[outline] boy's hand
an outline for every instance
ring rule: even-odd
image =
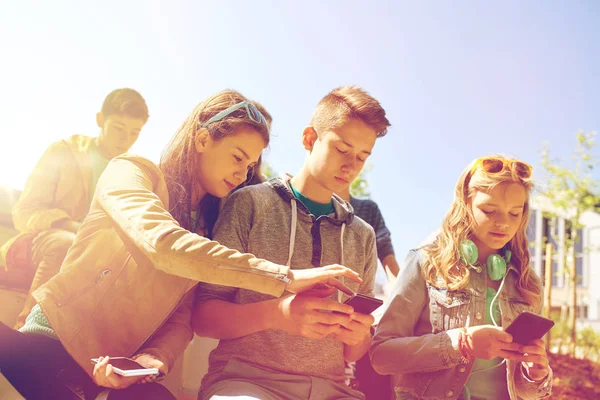
[[[346,278],[359,283],[363,282],[358,273],[346,267],[336,264],[321,267],[296,270],[290,270],[288,277],[293,281],[287,285],[286,290],[295,293],[300,293],[321,286],[325,285],[336,288],[349,295],[354,295],[353,291],[336,278],[341,277]]]
[[[308,294],[298,294],[280,298],[277,304],[278,308],[278,317],[273,328],[280,329],[289,333],[300,335],[312,339],[321,339],[341,329],[341,325],[347,325],[351,322],[352,307],[327,298],[336,290],[332,288],[321,290],[313,290]],[[333,310],[339,312],[334,314]]]
[[[528,344],[520,347],[518,351],[525,354],[531,358],[531,361],[527,362],[522,362],[522,366],[524,367],[527,377],[535,381],[542,381],[549,373],[549,363],[544,341],[541,339],[536,339]]]
[[[333,338],[349,346],[355,346],[363,342],[371,337],[371,327],[374,322],[374,317],[370,315],[358,313],[353,313],[351,321],[343,326],[340,330],[331,334]]]

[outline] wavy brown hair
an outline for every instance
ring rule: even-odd
[[[261,154],[256,163],[252,168],[251,174],[247,181],[242,185],[238,188],[248,185],[253,185],[262,183],[266,180],[262,174],[262,158],[263,154]],[[265,119],[270,131],[271,129],[273,119],[271,115],[262,104],[254,100],[253,103],[263,116]]]
[[[203,223],[202,228],[208,232],[208,237],[212,236],[212,230],[218,214],[218,198],[207,193],[194,210],[191,202],[193,190],[199,185],[196,172],[198,160],[201,156],[195,149],[195,137],[202,128],[202,124],[218,113],[230,107],[243,101],[249,101],[242,94],[233,90],[225,90],[212,96],[198,104],[181,126],[162,154],[159,167],[164,174],[169,194],[170,212],[183,228],[192,231],[196,231],[191,215],[192,210],[197,212],[197,219]],[[241,128],[251,128],[261,135],[268,145],[270,136],[268,127],[263,124],[251,121],[243,107],[220,120],[212,123],[206,128],[213,140],[219,140],[226,136],[234,134]]]
[[[475,160],[461,173],[455,188],[454,202],[444,218],[440,232],[433,242],[425,247],[426,258],[423,264],[423,270],[427,283],[438,287],[444,286],[451,290],[460,290],[466,286],[470,277],[470,270],[461,259],[460,252],[460,244],[463,240],[471,238],[474,219],[470,205],[470,200],[476,192],[488,192],[501,183],[514,182],[521,184],[526,190],[527,196],[518,230],[515,235],[507,244],[507,248],[512,252],[511,263],[519,272],[517,287],[524,298],[531,304],[539,304],[541,291],[541,282],[530,266],[530,255],[526,231],[528,224],[530,212],[530,196],[533,186],[530,178],[524,179],[518,176],[514,171],[508,170],[498,174],[491,175],[478,171],[471,173]],[[508,160],[505,156],[494,155],[490,157]]]

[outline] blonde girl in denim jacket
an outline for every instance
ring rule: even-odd
[[[498,156],[490,156],[476,159],[461,174],[455,189],[455,199],[443,222],[440,233],[433,242],[409,253],[397,281],[383,317],[374,336],[371,357],[375,370],[381,374],[392,375],[396,399],[539,399],[550,395],[552,375],[543,341],[539,339],[526,344],[517,344],[504,330],[522,311],[541,312],[541,283],[529,265],[530,256],[526,232],[530,210],[531,168],[527,163]]]

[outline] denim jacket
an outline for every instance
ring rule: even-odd
[[[468,379],[474,363],[461,363],[461,356],[458,350],[459,328],[484,324],[486,312],[486,272],[472,271],[467,287],[458,291],[437,288],[427,283],[422,273],[422,260],[425,254],[418,250],[411,250],[397,280],[383,317],[376,330],[370,355],[374,369],[381,374],[392,375],[396,394],[404,392],[420,399],[458,399]],[[530,381],[524,374],[519,361],[506,360],[508,391],[511,399],[537,399],[549,396],[551,392],[552,372],[541,382]],[[540,312],[541,304],[532,305],[526,302],[517,290],[518,271],[510,265],[505,283],[498,298],[502,318],[497,324],[506,327],[523,311]]]

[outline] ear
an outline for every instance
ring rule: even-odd
[[[312,126],[308,126],[303,130],[302,135],[302,143],[305,149],[309,151],[312,151],[315,143],[318,138],[318,135],[316,131]]]
[[[99,128],[103,128],[105,120],[104,116],[102,112],[98,112],[96,115],[96,121],[97,125]]]
[[[209,142],[210,136],[209,132],[206,128],[202,128],[197,132],[195,137],[194,140],[194,145],[198,153],[203,153],[206,149]]]

